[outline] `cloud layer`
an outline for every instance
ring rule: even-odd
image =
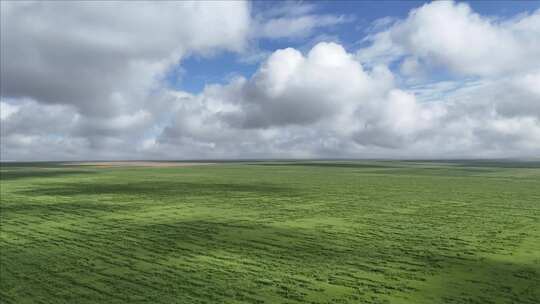
[[[168,88],[163,78],[167,71],[187,56],[228,51],[247,56],[253,40],[293,38],[310,35],[320,27],[355,21],[339,16],[315,14],[311,6],[298,6],[285,12],[277,11],[254,16],[247,3],[188,2],[162,3],[2,3],[1,128],[1,156],[3,160],[257,158],[331,157],[455,158],[460,157],[537,157],[540,149],[540,10],[505,19],[495,19],[478,15],[465,3],[433,2],[410,12],[408,18],[375,23],[365,40],[366,46],[348,51],[339,43],[321,42],[305,52],[292,48],[274,50],[252,76],[235,78],[224,84],[207,85],[202,92],[194,94]]]

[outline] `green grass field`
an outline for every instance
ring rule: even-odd
[[[338,162],[234,163],[205,166],[161,168],[97,168],[89,166],[64,166],[52,163],[30,164],[1,164],[0,303],[534,303],[540,303],[540,162],[413,162],[367,161],[362,162]]]

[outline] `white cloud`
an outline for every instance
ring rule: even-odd
[[[216,92],[212,92],[211,96],[219,96],[230,97],[230,103],[235,104],[236,108],[230,111],[223,111],[219,114],[232,125],[244,128],[264,128],[273,126],[301,125],[339,118],[353,110],[354,104],[374,97],[378,88],[390,85],[392,78],[378,77],[374,80],[352,56],[345,51],[342,46],[334,43],[319,43],[305,56],[295,49],[289,48],[274,52],[250,80],[241,80]]]
[[[16,148],[30,140],[36,143],[58,145],[57,137],[65,141],[74,139],[73,145],[81,144],[79,158],[90,154],[84,149],[119,149],[118,155],[126,155],[125,146],[130,146],[141,140],[138,135],[161,118],[163,109],[159,102],[159,96],[163,86],[162,78],[171,64],[175,64],[184,56],[193,53],[212,53],[220,50],[241,51],[245,48],[249,37],[250,12],[247,2],[141,2],[9,2],[1,1],[1,77],[2,99],[10,99],[10,105],[2,105],[2,157],[7,155],[25,157],[33,152],[23,153]],[[59,150],[44,149],[54,154],[42,153],[34,156],[47,158],[65,154]],[[15,137],[29,139],[21,142]],[[20,110],[12,112],[14,106]]]
[[[315,5],[311,4],[296,2],[283,2],[277,7],[267,10],[263,10],[262,13],[255,15],[252,21],[252,36],[256,38],[261,38],[280,39],[284,38],[291,39],[306,37],[314,34],[317,29],[328,28],[354,20],[351,16],[326,14],[319,14],[315,12]]]
[[[537,156],[540,149],[540,120],[539,11],[504,20],[496,20],[477,15],[465,4],[434,2],[420,7],[403,20],[385,19],[369,29],[368,47],[349,53],[340,43],[320,42],[305,52],[292,48],[285,48],[268,53],[253,76],[233,78],[226,84],[211,84],[198,94],[165,89],[161,74],[189,53],[212,53],[220,50],[245,51],[254,48],[245,44],[256,37],[290,38],[314,34],[318,26],[340,23],[338,16],[316,15],[314,5],[289,5],[289,10],[278,10],[250,19],[249,6],[242,2],[205,4],[193,3],[36,3],[8,4],[2,1],[2,100],[0,104],[2,159],[83,159],[325,157],[512,157]],[[455,26],[446,28],[441,22],[449,19]],[[444,78],[448,71],[453,77]]]
[[[13,114],[17,113],[19,109],[19,106],[10,104],[9,103],[0,101],[0,120],[4,120],[6,119]]]
[[[73,105],[84,114],[96,116],[123,114],[123,112],[138,111],[149,90],[159,85],[158,80],[169,65],[176,62],[184,55],[191,52],[211,52],[217,49],[240,50],[244,48],[249,29],[249,10],[245,2],[215,2],[211,3],[197,2],[106,2],[23,2],[2,2],[1,30],[2,40],[2,96],[29,97],[44,103]]]
[[[506,73],[518,73],[525,70],[538,69],[540,65],[540,10],[505,21],[494,20],[480,15],[472,11],[468,4],[449,1],[437,1],[425,5],[412,11],[405,20],[396,22],[389,29],[373,34],[370,38],[373,44],[358,51],[358,56],[362,62],[380,61],[385,62],[396,60],[406,55],[411,57],[405,62],[404,71],[408,70],[414,62],[420,59],[427,64],[447,68],[452,72],[462,75],[485,76],[502,75]]]
[[[469,83],[444,82],[420,86],[412,90],[398,88],[390,71],[382,66],[367,71],[337,43],[320,43],[305,55],[292,48],[275,51],[251,79],[236,79],[227,85],[208,86],[200,95],[185,95],[175,102],[181,105],[173,124],[167,127],[156,142],[180,145],[206,145],[205,155],[233,155],[256,156],[265,151],[265,157],[291,156],[291,151],[304,151],[304,155],[327,157],[386,157],[398,155],[404,157],[485,157],[498,157],[532,155],[540,149],[538,112],[539,96],[536,88],[537,72],[503,78]],[[262,136],[264,131],[273,136]]]
[[[331,26],[347,22],[348,19],[343,16],[322,15],[322,16],[310,15],[304,16],[282,17],[268,20],[257,29],[257,34],[259,37],[272,38],[287,38],[304,37],[312,34],[315,29],[319,27]]]

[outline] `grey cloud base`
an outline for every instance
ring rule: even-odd
[[[170,159],[232,158],[425,158],[539,157],[540,150],[540,11],[496,23],[472,12],[466,4],[436,2],[422,6],[403,20],[380,23],[369,37],[370,45],[352,53],[335,43],[320,43],[304,54],[292,48],[274,51],[250,78],[238,77],[225,84],[208,85],[201,93],[193,94],[167,88],[162,78],[166,70],[189,54],[229,50],[242,55],[250,41],[258,36],[250,30],[250,6],[242,2],[214,4],[196,3],[145,4],[129,3],[85,4],[51,3],[14,4],[2,2],[2,93],[0,105],[1,143],[1,160]],[[289,19],[279,18],[267,23],[258,16],[256,22],[260,37],[275,37],[272,29]],[[440,35],[433,29],[446,18],[458,24],[452,35]],[[443,69],[454,76],[452,81],[431,82],[429,74],[434,68]],[[320,26],[311,12],[298,10],[298,14],[308,13],[311,21],[301,28],[307,33]],[[493,43],[508,44],[491,56]],[[319,21],[339,23],[329,15]],[[463,47],[463,41],[476,41],[473,45]],[[63,16],[58,16],[58,6],[62,6]],[[388,69],[389,65],[400,66],[397,70]],[[509,58],[520,58],[511,65]]]

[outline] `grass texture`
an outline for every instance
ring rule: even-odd
[[[540,303],[540,163],[491,161],[415,162],[379,161],[347,162],[296,162],[230,163],[206,166],[159,168],[97,168],[90,166],[64,166],[53,163],[2,164],[0,212],[0,303],[433,303]]]

